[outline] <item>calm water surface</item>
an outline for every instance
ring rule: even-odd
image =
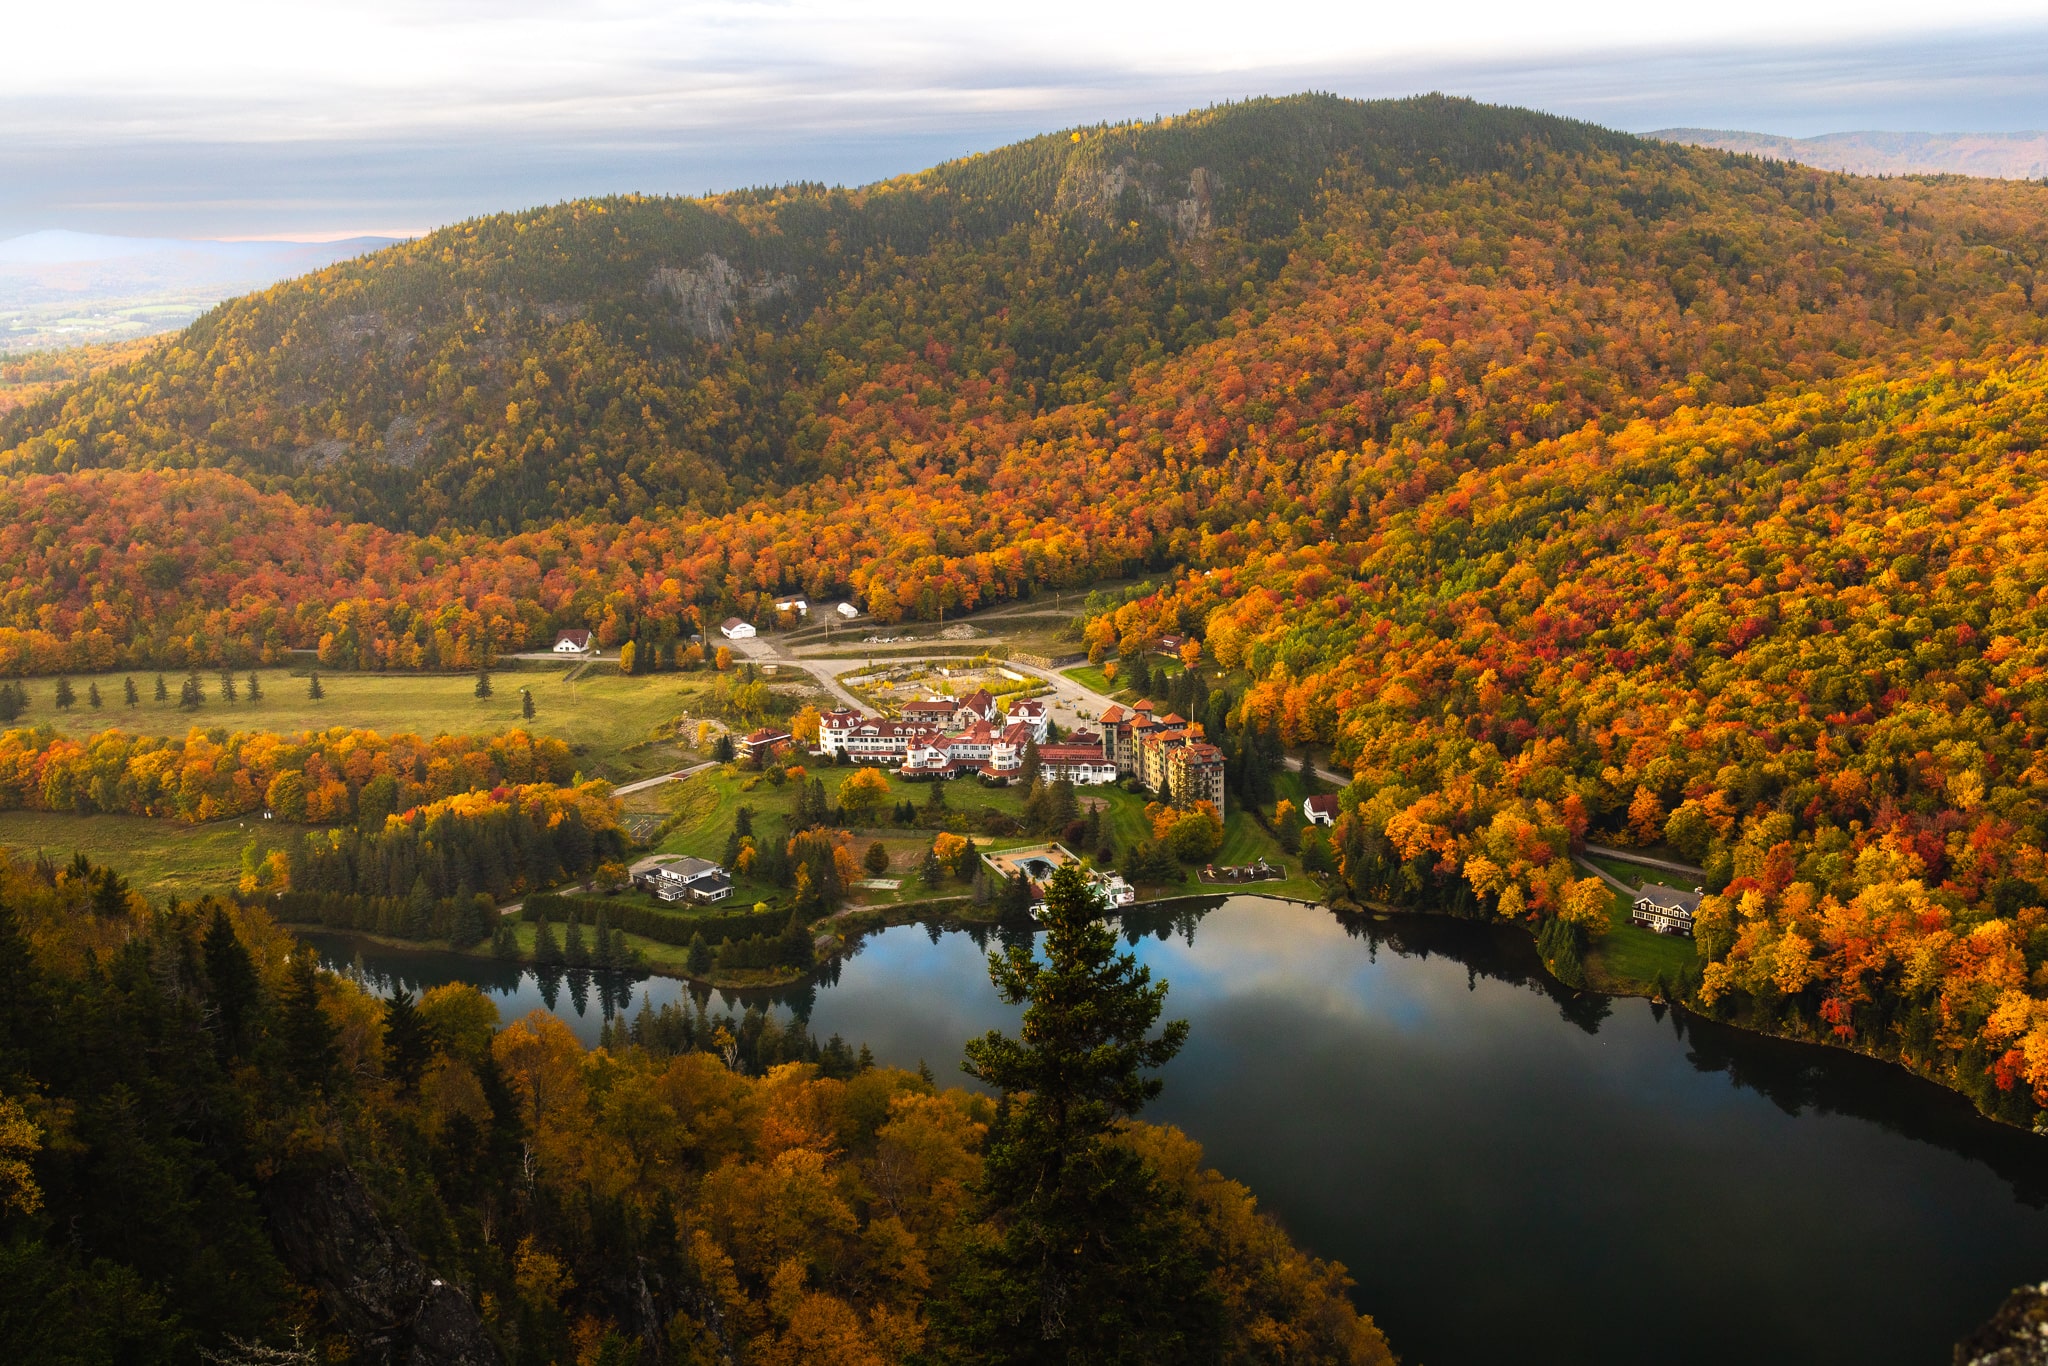
[[[1410,1364],[1555,1363],[1946,1363],[1954,1340],[1989,1314],[2009,1286],[2048,1276],[2048,1142],[1980,1120],[1960,1098],[1869,1059],[1762,1039],[1621,1000],[1567,993],[1542,979],[1526,936],[1462,922],[1411,918],[1372,921],[1254,897],[1124,923],[1138,956],[1172,984],[1168,1010],[1192,1021],[1192,1036],[1148,1118],[1181,1125],[1306,1246],[1351,1268],[1359,1299]],[[778,1008],[807,1016],[814,1034],[868,1042],[880,1062],[952,1073],[966,1037],[1016,1021],[987,984],[982,935],[914,926],[879,932],[823,983],[779,996]],[[604,1010],[682,998],[674,981],[553,983],[552,1001],[534,976],[457,956],[361,948],[372,983],[471,980],[495,995],[506,1018],[546,1007],[594,1041]],[[311,935],[338,967],[357,955],[354,942]]]

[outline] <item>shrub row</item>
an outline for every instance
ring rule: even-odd
[[[612,927],[665,944],[687,946],[695,935],[702,934],[706,943],[714,946],[727,939],[742,941],[759,936],[774,938],[786,927],[790,913],[787,909],[756,913],[751,910],[684,916],[621,899],[569,896],[556,893],[536,893],[525,898],[521,918],[532,923],[544,912],[551,923],[564,925],[573,909],[585,924],[594,923],[598,909],[603,908]]]

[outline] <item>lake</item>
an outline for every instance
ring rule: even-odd
[[[1204,1144],[1211,1164],[1247,1185],[1305,1247],[1349,1266],[1358,1296],[1411,1366],[1492,1363],[1940,1363],[2014,1284],[2048,1278],[2048,1142],[1980,1119],[1962,1098],[1871,1059],[1746,1034],[1631,1000],[1568,992],[1541,975],[1529,937],[1515,930],[1438,918],[1360,918],[1263,898],[1242,897],[1124,918],[1136,954],[1171,985],[1168,1014],[1189,1019],[1193,1034],[1147,1118],[1180,1126]],[[807,1016],[814,1034],[868,1043],[879,1061],[955,1077],[963,1039],[1016,1021],[987,983],[982,934],[910,925],[876,933],[819,983],[777,996],[778,1008]],[[683,997],[682,983],[558,984],[551,1003],[533,974],[455,955],[360,946],[372,985],[472,980],[495,996],[507,1018],[548,1007],[593,1041],[604,1011]],[[354,941],[309,934],[336,967],[356,956]]]

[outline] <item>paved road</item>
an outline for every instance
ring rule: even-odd
[[[1651,857],[1629,851],[1591,843],[1587,843],[1584,847],[1587,853],[1616,859],[1638,865],[1704,879],[1706,874],[1704,869],[1693,865]]]
[[[1315,776],[1321,781],[1340,787],[1347,787],[1353,782],[1353,775],[1342,773],[1317,764],[1314,769]],[[1297,773],[1301,771],[1303,761],[1297,756],[1283,756],[1283,763],[1286,768]]]
[[[716,761],[708,761],[657,776],[614,787],[613,792],[614,796],[625,796],[671,782],[684,779],[717,766]]]
[[[735,654],[759,664],[770,663],[778,665],[778,674],[785,669],[796,669],[810,674],[824,691],[841,705],[864,712],[867,706],[837,681],[834,673],[853,666],[850,660],[808,660],[790,655],[774,640],[758,637],[730,642]]]

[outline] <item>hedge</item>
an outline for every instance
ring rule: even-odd
[[[535,893],[525,899],[520,918],[532,923],[544,912],[552,924],[564,925],[573,909],[585,925],[593,923],[600,908],[611,927],[665,944],[686,946],[700,933],[712,947],[726,940],[744,940],[760,936],[772,939],[781,933],[789,921],[789,909],[755,912],[750,910],[683,916],[628,901],[596,897],[578,897],[552,893]]]

